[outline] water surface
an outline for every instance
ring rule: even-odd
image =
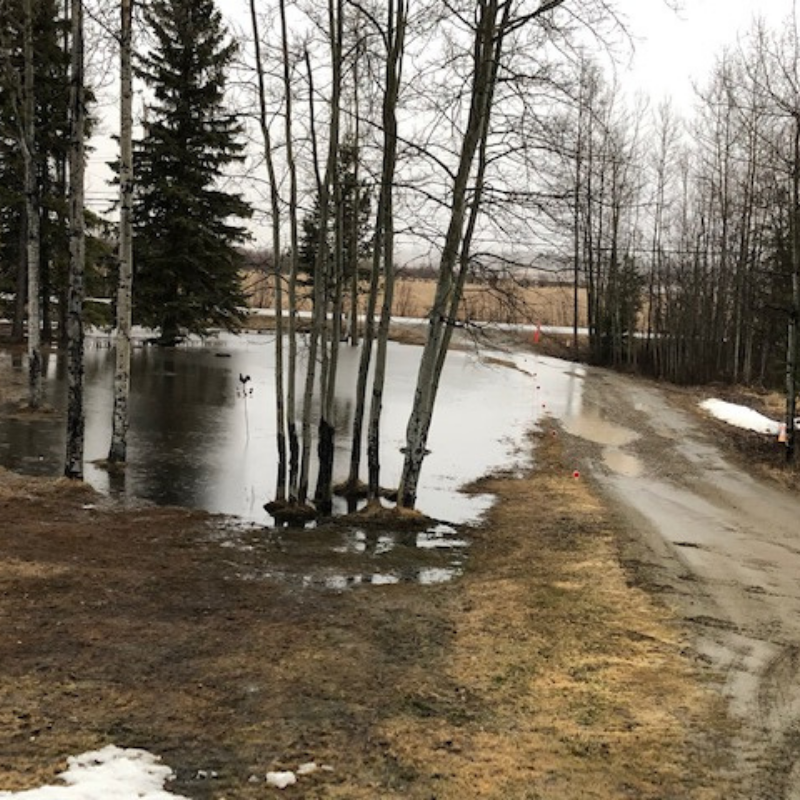
[[[100,491],[120,497],[206,509],[261,523],[270,521],[262,505],[272,498],[276,475],[274,389],[274,340],[270,335],[222,336],[205,344],[175,348],[139,347],[133,352],[128,466],[123,475],[113,476],[91,462],[106,457],[110,437],[114,356],[107,339],[89,339],[86,354],[86,479]],[[454,523],[475,521],[492,501],[488,496],[463,494],[457,489],[485,474],[518,466],[526,453],[525,435],[542,416],[564,417],[579,402],[581,369],[565,362],[530,355],[488,360],[474,352],[451,352],[444,371],[420,485],[418,508],[432,517]],[[411,406],[421,348],[391,343],[383,415],[381,460],[383,485],[396,487],[400,474],[406,423]],[[27,474],[56,475],[61,473],[64,447],[63,413],[49,419],[0,419],[0,464]],[[358,365],[358,349],[342,346],[336,400],[336,481],[346,477],[350,446],[349,435],[354,405],[352,390]],[[51,354],[46,359],[46,402],[62,413],[66,396],[66,369],[63,355]],[[251,376],[243,392],[239,376]]]

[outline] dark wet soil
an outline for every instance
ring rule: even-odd
[[[496,492],[501,501],[481,528],[458,532],[472,541],[462,576],[429,587],[410,582],[336,589],[272,574],[276,550],[256,544],[223,520],[178,509],[114,510],[92,494],[65,483],[0,476],[0,787],[20,790],[53,781],[66,756],[109,744],[148,748],[177,771],[173,790],[198,800],[266,797],[265,772],[312,762],[326,767],[300,779],[284,796],[310,798],[722,798],[716,743],[728,734],[716,700],[664,609],[630,584],[616,559],[616,522],[598,502],[588,481],[572,478],[573,462],[556,429],[538,439],[538,468],[527,476],[491,479],[479,488]],[[295,575],[311,568],[302,558]]]
[[[265,772],[315,762],[320,768],[281,793],[285,797],[369,799],[558,798],[714,800],[736,796],[732,743],[738,734],[709,663],[694,645],[696,621],[681,617],[665,599],[674,587],[695,583],[698,576],[664,568],[662,557],[585,470],[594,451],[578,439],[552,427],[531,439],[536,465],[528,474],[493,477],[475,488],[495,493],[499,501],[481,526],[444,534],[470,546],[422,549],[391,528],[359,537],[338,528],[301,533],[240,527],[224,519],[176,508],[117,509],[83,487],[0,472],[0,789],[23,789],[53,782],[68,756],[111,743],[151,750],[177,771],[172,790],[198,800],[254,800],[277,792],[265,786]],[[668,440],[639,443],[669,470]],[[455,570],[442,582],[423,584],[413,570]],[[388,584],[363,578],[387,575],[412,577]],[[690,393],[677,393],[672,402],[694,406]]]

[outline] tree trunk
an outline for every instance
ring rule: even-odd
[[[308,349],[308,359],[304,385],[301,427],[301,446],[298,475],[297,502],[301,505],[307,502],[310,477],[312,405],[319,345],[324,332],[326,313],[326,290],[325,283],[327,272],[325,265],[328,258],[327,238],[323,233],[327,224],[326,215],[321,221],[320,246],[317,251],[317,259],[316,274],[313,289],[313,307]],[[314,95],[313,74],[309,54],[306,50],[305,59],[310,90],[309,95],[309,122],[313,164],[318,194],[324,214],[328,199],[327,188],[323,196],[322,179],[319,174],[319,164],[314,106]]]
[[[85,171],[85,102],[84,79],[83,10],[82,0],[71,0],[71,20],[72,34],[71,55],[70,126],[71,134],[70,157],[70,256],[67,333],[68,341],[68,396],[65,477],[83,480],[84,434],[84,341],[83,318],[85,251],[84,179]]]
[[[19,252],[17,264],[15,304],[11,338],[13,343],[20,344],[25,341],[25,319],[27,300],[27,222],[26,215],[23,214],[19,228]]]
[[[285,0],[280,0],[280,10],[284,85],[286,157],[290,186],[289,211],[291,258],[288,292],[288,347],[286,389],[286,418],[289,458],[288,470],[289,498],[290,502],[297,502],[297,485],[299,470],[299,444],[296,419],[296,388],[297,354],[296,316],[297,310],[296,293],[298,266],[298,184],[293,141],[293,113],[292,90]]]
[[[259,124],[262,136],[270,189],[270,199],[272,219],[272,233],[275,330],[275,399],[276,431],[278,462],[274,502],[283,503],[286,499],[287,475],[288,470],[286,424],[285,420],[283,294],[281,266],[281,225],[280,202],[276,172],[274,163],[272,142],[267,119],[266,90],[263,68],[260,35],[255,0],[250,0],[250,11],[254,42],[259,104]]]
[[[51,298],[54,291],[52,276],[52,265],[47,248],[40,246],[39,275],[41,304],[40,308],[41,332],[41,342],[44,347],[53,344],[53,326]],[[43,213],[40,205],[40,242],[47,243],[52,239],[50,220],[47,213]],[[46,198],[50,191],[49,182],[46,173],[38,179],[40,198]],[[63,326],[59,331],[59,338],[63,341],[64,331]]]
[[[420,364],[412,409],[407,426],[405,455],[398,493],[398,505],[412,509],[416,502],[417,490],[440,377],[449,338],[445,329],[455,321],[450,317],[451,309],[457,308],[460,297],[455,277],[456,264],[462,254],[463,234],[467,210],[468,186],[475,156],[481,142],[488,134],[488,125],[500,57],[503,51],[504,29],[508,22],[511,5],[492,0],[480,6],[474,42],[474,60],[469,117],[461,149],[458,169],[453,185],[449,224],[441,257],[435,299],[430,315],[428,333]],[[480,199],[477,195],[472,202],[479,206]]]
[[[786,412],[785,416],[786,434],[786,461],[791,462],[795,459],[796,443],[796,428],[795,423],[797,400],[796,402],[798,347],[798,323],[800,319],[800,110],[794,114],[792,180],[792,208],[790,228],[791,234],[791,296],[787,330],[786,383]]]
[[[24,66],[22,124],[21,139],[24,169],[26,226],[27,233],[26,252],[28,283],[28,334],[29,406],[34,409],[40,408],[42,401],[42,368],[39,264],[41,251],[39,198],[37,186],[37,149],[35,119],[35,102],[33,20],[32,0],[23,0],[23,54]]]
[[[322,514],[329,514],[332,509],[332,483],[335,449],[333,445],[335,434],[334,403],[341,330],[344,227],[340,177],[338,168],[339,152],[343,55],[343,28],[344,0],[329,0],[329,27],[331,38],[332,88],[327,160],[324,179],[320,188],[320,238],[318,271],[323,290],[323,304],[321,326],[323,351],[320,373],[320,412],[318,448],[319,469],[314,502]],[[333,259],[331,263],[327,238],[329,201],[332,188],[335,210]],[[327,321],[327,293],[332,284],[334,291],[330,326]]]
[[[133,151],[132,136],[133,114],[132,57],[132,0],[121,0],[120,74],[121,79],[120,148],[120,224],[119,247],[119,274],[117,294],[117,321],[115,335],[115,357],[114,404],[112,422],[112,435],[108,459],[112,463],[124,463],[127,459],[127,436],[129,420],[132,308],[133,253],[132,209],[133,179]]]
[[[586,66],[582,61],[580,69],[577,125],[575,151],[575,177],[573,189],[572,229],[573,239],[573,295],[572,299],[573,309],[573,339],[572,343],[573,357],[577,360],[580,350],[579,346],[580,278],[583,256],[581,245],[581,207],[583,194],[584,128],[584,116],[585,112],[584,93],[586,78]]]
[[[377,220],[373,242],[373,251],[370,284],[368,292],[364,327],[356,386],[355,405],[353,417],[349,474],[347,482],[348,491],[351,495],[357,491],[359,485],[367,385],[372,356],[372,351],[375,338],[375,316],[380,279],[381,263],[383,248],[383,215],[382,211],[387,191],[391,191],[391,186],[386,186],[382,179],[378,202]]]
[[[786,435],[786,448],[785,453],[786,461],[790,463],[794,461],[796,450],[796,430],[795,421],[797,404],[796,397],[797,364],[798,358],[798,309],[800,309],[800,282],[797,271],[793,273],[792,280],[792,308],[789,315],[787,335],[786,380],[786,411],[785,415]]]
[[[378,330],[376,360],[373,381],[367,444],[368,466],[368,498],[372,501],[377,500],[380,490],[380,426],[385,379],[389,331],[391,319],[395,277],[394,260],[394,227],[393,188],[397,157],[398,140],[396,111],[400,88],[406,26],[407,9],[405,0],[397,0],[396,9],[394,2],[389,2],[387,17],[387,47],[386,82],[382,115],[384,135],[383,158],[381,181],[381,198],[379,210],[383,259],[384,292],[380,323]]]
[[[359,342],[359,230],[361,197],[360,178],[361,155],[360,142],[360,121],[359,91],[360,79],[359,70],[362,45],[360,39],[356,45],[356,52],[353,63],[353,105],[354,131],[353,135],[354,151],[353,165],[354,207],[346,234],[348,242],[347,250],[349,263],[347,265],[349,272],[349,317],[346,335],[351,347],[357,347]]]

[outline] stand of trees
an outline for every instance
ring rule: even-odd
[[[53,319],[50,298],[56,294],[61,300],[60,331],[64,330],[69,252],[67,167],[69,135],[68,78],[69,54],[65,20],[59,15],[56,1],[13,0],[0,5],[0,38],[2,81],[0,96],[0,202],[0,287],[15,294],[12,333],[13,341],[23,342],[26,307],[33,322],[28,340],[29,348],[30,404],[35,407],[41,403],[41,341],[49,342],[53,334]],[[35,263],[35,269],[28,270],[28,263]]]
[[[573,90],[575,101],[564,115],[559,131],[560,173],[566,196],[562,218],[571,220],[576,284],[588,294],[590,355],[594,361],[643,371],[674,382],[697,383],[720,380],[775,387],[784,384],[786,394],[787,458],[794,458],[800,257],[800,34],[794,17],[777,33],[758,23],[736,49],[725,50],[698,96],[691,121],[681,120],[669,104],[650,110],[626,108],[621,93],[606,81],[597,65],[584,59]]]
[[[121,112],[120,204],[114,433],[108,460],[124,461],[131,319],[154,328],[162,346],[217,328],[237,330],[245,303],[239,273],[251,206],[232,182],[243,175],[247,134],[258,140],[262,170],[247,165],[266,191],[271,236],[276,329],[275,405],[279,475],[270,509],[281,520],[330,512],[334,491],[335,392],[342,340],[360,345],[346,494],[379,506],[381,417],[398,234],[426,240],[438,258],[437,285],[407,429],[398,505],[414,508],[441,374],[455,328],[469,326],[462,295],[469,276],[486,273],[505,244],[547,243],[571,269],[577,315],[579,292],[587,295],[591,360],[682,382],[717,380],[785,384],[789,458],[794,452],[800,275],[800,40],[795,19],[776,34],[758,25],[738,49],[723,54],[699,97],[691,125],[666,104],[654,109],[629,101],[587,52],[587,37],[602,38],[616,23],[607,2],[562,0],[318,0],[270,6],[251,0],[249,40],[234,41],[212,0],[151,0],[135,18],[133,0],[120,0]],[[3,67],[0,96],[0,279],[16,296],[14,335],[21,338],[27,309],[32,406],[40,401],[39,338],[50,336],[49,297],[59,296],[63,331],[71,331],[76,392],[80,384],[81,292],[86,263],[81,192],[86,105],[91,96],[81,76],[82,1],[71,0],[69,14],[54,0],[9,0],[0,7]],[[138,140],[133,141],[132,66],[148,92]],[[301,335],[296,301],[307,290],[313,294],[312,318]],[[148,42],[138,60],[130,58],[134,19]],[[253,101],[229,102],[232,69]],[[76,477],[80,458],[76,443],[68,460]],[[81,437],[79,405],[70,427]],[[358,329],[359,294],[365,314]]]

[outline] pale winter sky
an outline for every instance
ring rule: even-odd
[[[736,45],[737,37],[749,28],[754,18],[760,14],[772,25],[778,25],[791,13],[795,0],[769,0],[763,3],[756,0],[611,0],[625,21],[635,49],[629,59],[624,57],[616,69],[624,85],[650,95],[655,103],[670,94],[679,110],[690,111],[693,100],[692,82],[702,84],[709,75],[715,60],[725,45]],[[97,150],[90,157],[88,200],[97,211],[108,209],[108,203],[115,195],[115,190],[105,183],[108,174],[105,163],[116,157],[116,146],[109,138],[96,141]],[[237,30],[249,31],[249,0],[218,0],[219,7]],[[104,127],[103,134],[113,134],[119,125],[113,113]],[[264,0],[265,6],[274,5]],[[583,0],[567,0],[574,3]]]
[[[636,49],[629,78],[641,89],[659,95],[673,93],[677,102],[685,102],[691,94],[691,80],[704,79],[723,45],[735,43],[739,33],[748,28],[755,15],[761,14],[770,22],[778,23],[790,14],[795,0],[690,0],[612,0],[623,18],[630,20],[629,31],[635,42]],[[217,0],[222,12],[245,29],[249,28],[249,0]],[[625,66],[620,66],[621,71],[627,71]]]
[[[635,40],[635,52],[628,77],[635,86],[657,98],[670,93],[679,105],[691,105],[692,81],[703,83],[724,45],[735,45],[739,36],[749,28],[753,19],[761,14],[769,24],[778,24],[792,13],[794,0],[769,0],[765,3],[754,0],[642,0],[618,0],[618,8],[630,21],[630,32]],[[669,6],[681,5],[677,12]]]

